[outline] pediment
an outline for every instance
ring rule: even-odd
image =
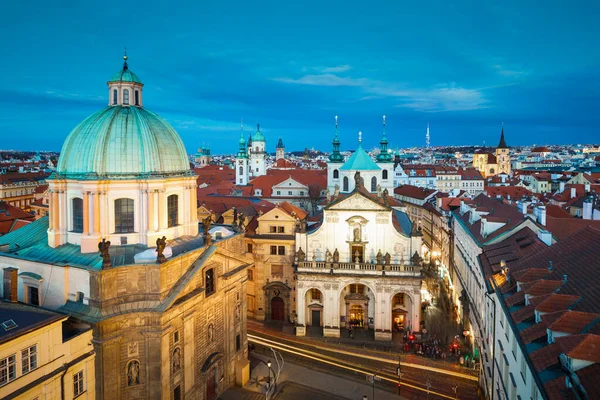
[[[382,211],[389,211],[389,207],[384,206],[369,198],[365,196],[360,193],[354,193],[348,197],[339,201],[326,208],[329,210],[335,210],[339,211],[350,210],[359,210]]]
[[[300,188],[304,188],[308,189],[309,188],[305,185],[297,181],[290,177],[290,178],[287,179],[275,185],[273,185],[273,190],[278,189],[283,190],[281,189],[289,188],[293,188],[295,189]]]

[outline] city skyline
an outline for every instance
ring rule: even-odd
[[[20,150],[59,150],[68,133],[90,113],[107,103],[106,80],[121,67],[123,47],[127,46],[130,66],[145,84],[145,106],[163,116],[180,133],[189,154],[204,144],[217,154],[235,153],[242,118],[248,135],[259,121],[267,139],[267,150],[272,153],[280,136],[289,151],[313,147],[328,151],[334,132],[334,116],[339,114],[342,149],[355,149],[359,131],[363,131],[363,147],[377,146],[381,133],[381,115],[387,114],[387,132],[390,148],[424,146],[426,123],[431,123],[431,145],[496,145],[504,121],[507,145],[593,143],[599,121],[593,106],[599,103],[598,78],[599,55],[587,50],[593,48],[593,21],[600,8],[594,4],[536,9],[507,4],[500,9],[475,3],[467,16],[443,2],[424,9],[322,5],[316,13],[314,7],[230,5],[228,9],[214,5],[173,8],[154,3],[119,5],[123,13],[135,11],[135,17],[120,26],[108,7],[65,2],[66,9],[33,7],[15,3],[0,5],[7,22],[1,29],[5,36],[19,30],[20,41],[3,41],[0,50],[10,62],[2,63],[0,78],[0,132],[13,138],[10,146]]]

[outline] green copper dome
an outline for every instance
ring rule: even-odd
[[[266,140],[264,136],[260,130],[260,124],[257,124],[257,131],[253,134],[251,139],[253,143],[254,142],[265,142]]]
[[[355,170],[362,171],[381,170],[381,168],[377,165],[360,145],[358,148],[343,165],[339,170]]]
[[[182,140],[174,129],[163,119],[155,113],[140,107],[116,106],[109,106],[91,115],[78,125],[69,135],[65,141],[60,154],[56,172],[63,177],[77,179],[97,179],[97,177],[105,177],[115,179],[127,179],[141,177],[188,174],[190,169],[189,162]]]
[[[112,75],[112,76],[109,81],[110,82],[118,81],[125,82],[131,82],[135,83],[142,84],[142,83],[138,76],[130,70],[127,68],[123,68],[123,69]]]

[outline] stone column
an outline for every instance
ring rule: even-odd
[[[151,190],[148,194],[148,231],[156,231],[155,218],[155,191]]]
[[[194,320],[193,313],[184,317],[183,335],[184,341],[184,380],[185,388],[184,393],[187,393],[191,391],[195,383],[195,351]]]
[[[83,234],[85,235],[89,235],[90,233],[90,221],[89,204],[90,206],[89,198],[90,192],[83,192]]]
[[[92,203],[93,211],[93,232],[96,236],[100,234],[100,192],[96,192],[91,194],[94,196],[92,197],[93,201]]]
[[[159,190],[158,197],[158,230],[161,231],[165,229],[166,225],[165,221],[166,217],[165,190],[163,189]]]
[[[346,307],[345,328],[348,329],[350,328],[350,308],[349,301],[346,300],[345,303]]]
[[[189,201],[190,203],[190,222],[198,221],[197,220],[197,195],[196,188],[195,184],[191,186],[190,191]]]
[[[296,304],[297,308],[297,312],[296,335],[299,336],[305,336],[306,332],[306,317],[305,319],[306,308],[305,299],[306,295],[306,291],[301,289],[303,285],[302,283],[298,283],[297,297]]]
[[[51,195],[52,197],[51,208],[50,213],[51,213],[50,217],[52,221],[52,229],[54,230],[58,230],[60,229],[59,220],[59,209],[58,192],[55,190],[53,190]]]

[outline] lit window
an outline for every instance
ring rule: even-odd
[[[76,397],[80,395],[84,392],[84,379],[83,370],[82,370],[77,373],[73,375],[73,384],[74,388],[73,393],[74,397]]]
[[[178,195],[171,195],[167,197],[168,217],[168,227],[172,227],[178,225]]]
[[[22,370],[22,374],[25,374],[37,368],[37,351],[36,344],[32,346],[27,348],[21,351]]]
[[[127,233],[134,232],[134,200],[132,199],[123,198],[115,200],[115,233]]]
[[[124,89],[123,92],[123,104],[125,105],[129,105],[129,91],[128,89]]]
[[[15,379],[16,379],[16,355],[14,354],[0,360],[0,386],[2,386]]]
[[[214,273],[214,269],[213,268],[209,269],[205,272],[205,296],[208,296],[214,293],[215,291]]]
[[[72,213],[73,229],[72,227],[73,232],[82,233],[83,231],[83,200],[80,198],[72,198]]]

